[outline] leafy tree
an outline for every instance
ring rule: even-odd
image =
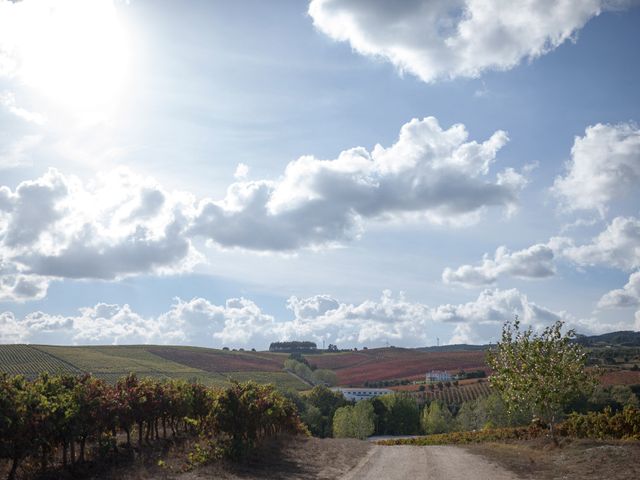
[[[375,418],[374,409],[371,403],[367,401],[360,401],[354,406],[345,406],[337,409],[334,416],[333,423],[333,432],[335,437],[344,437],[364,439],[373,434],[375,430]]]
[[[317,430],[311,432],[315,435],[322,437],[328,437],[332,436],[333,415],[338,408],[346,405],[347,402],[341,393],[335,393],[325,386],[319,385],[313,388],[306,397],[309,404],[315,407],[320,411],[321,417],[320,423]]]
[[[540,334],[535,334],[531,328],[521,331],[518,318],[513,322],[506,322],[503,327],[501,340],[487,355],[488,363],[495,373],[490,377],[491,385],[500,392],[505,401],[508,411],[512,412],[523,406],[529,406],[533,414],[549,424],[553,437],[554,426],[562,412],[564,406],[584,392],[593,388],[593,378],[585,369],[587,358],[580,345],[571,341],[575,338],[575,332],[571,330],[562,335],[563,322],[559,321],[548,327]]]
[[[481,429],[483,425],[482,415],[479,411],[477,401],[465,401],[462,405],[456,417],[456,426],[458,430],[466,431],[477,430]]]
[[[385,433],[393,435],[414,434],[418,433],[420,425],[420,416],[418,407],[415,399],[408,395],[395,393],[386,395],[379,397],[384,404],[387,411],[384,419]]]
[[[433,401],[429,406],[425,406],[421,420],[422,427],[426,434],[431,434],[444,433],[453,429],[453,418],[451,413],[446,406],[437,401]]]

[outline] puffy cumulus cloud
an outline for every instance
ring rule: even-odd
[[[464,304],[438,306],[433,312],[433,321],[455,323],[455,329],[450,343],[486,343],[497,338],[504,322],[513,319],[516,314],[524,325],[539,329],[556,321],[566,319],[566,314],[562,312],[554,312],[538,305],[528,300],[527,296],[515,289],[508,290],[484,290],[475,301]]]
[[[168,312],[158,317],[163,325],[171,325],[180,332],[182,342],[192,345],[226,345],[239,346],[264,345],[273,339],[276,323],[273,316],[263,313],[259,307],[252,301],[242,298],[228,299],[224,305],[219,306],[201,298],[195,298],[188,302],[178,299]]]
[[[252,301],[244,298],[232,298],[220,306],[202,298],[194,298],[188,301],[177,299],[166,312],[154,317],[146,317],[134,311],[127,305],[99,303],[93,307],[82,308],[76,316],[51,315],[41,312],[34,312],[18,320],[10,311],[0,315],[0,341],[11,342],[98,344],[182,344],[212,347],[252,347],[264,349],[273,341],[303,339],[336,344],[346,347],[365,345],[381,345],[388,341],[400,346],[422,346],[433,342],[435,328],[444,326],[453,330],[450,343],[484,343],[495,340],[499,335],[503,322],[519,315],[524,324],[539,329],[559,319],[577,322],[563,312],[554,312],[529,301],[525,295],[515,290],[485,290],[473,301],[464,304],[430,307],[424,304],[407,300],[403,294],[395,295],[386,289],[378,300],[367,300],[354,304],[342,302],[327,295],[317,295],[305,298],[291,297],[286,304],[294,318],[278,320],[266,313]],[[592,324],[585,323],[585,328],[593,328]]]
[[[586,244],[576,245],[573,239],[565,237],[555,237],[550,240],[549,244],[557,256],[561,256],[581,266],[593,266],[598,265],[617,268],[628,271],[633,270],[640,267],[640,220],[634,217],[615,217],[606,229]]]
[[[307,298],[290,297],[287,307],[294,312],[295,318],[280,325],[278,329],[284,338],[312,338],[317,341],[325,341],[342,345],[360,345],[364,343],[374,343],[381,344],[388,340],[401,344],[426,344],[428,337],[429,308],[423,304],[408,302],[402,294],[395,298],[390,291],[385,290],[379,300],[367,300],[359,304],[350,304],[342,303],[326,295],[318,295]]]
[[[610,201],[628,194],[640,184],[640,130],[636,124],[622,123],[617,125],[601,124],[587,127],[583,137],[576,137],[571,152],[571,158],[567,166],[566,175],[556,178],[552,191],[560,200],[564,208],[570,211],[594,209],[604,215]]]
[[[634,307],[640,306],[640,272],[636,272],[631,274],[627,283],[622,289],[616,289],[609,292],[602,296],[598,303],[598,308],[611,308]]]
[[[21,301],[45,298],[49,281],[44,277],[36,275],[28,275],[21,273],[17,265],[14,263],[4,260],[0,256],[0,301]]]
[[[27,336],[28,332],[25,326],[21,322],[17,320],[12,312],[4,312],[0,314],[0,343],[7,343],[11,344],[24,342]]]
[[[495,283],[500,276],[509,275],[521,278],[535,279],[548,277],[555,274],[554,257],[553,251],[547,244],[537,244],[519,251],[511,252],[503,245],[497,249],[493,259],[485,255],[480,265],[463,265],[455,269],[447,268],[443,271],[442,278],[445,283],[458,284],[469,287],[487,285]]]
[[[409,72],[426,82],[457,77],[476,77],[486,70],[507,70],[517,65],[524,59],[533,59],[551,51],[569,39],[591,19],[607,8],[624,6],[627,2],[604,0],[556,0],[549,2],[530,0],[509,1],[459,0],[412,0],[396,2],[361,0],[312,0],[308,10],[316,28],[335,40],[349,42],[353,49],[362,54],[383,58],[391,62],[401,71]]]
[[[202,235],[222,246],[267,251],[283,251],[334,244],[357,236],[365,219],[419,216],[435,223],[465,224],[475,221],[485,208],[492,206],[514,209],[518,194],[526,182],[524,176],[510,169],[499,172],[492,178],[488,173],[497,153],[509,139],[504,131],[497,131],[484,142],[469,141],[465,126],[457,123],[445,131],[434,117],[415,119],[402,126],[397,143],[387,148],[378,145],[370,152],[361,147],[343,151],[335,160],[320,160],[307,155],[288,164],[283,176],[277,181],[251,181],[234,183],[228,189],[226,197],[220,201],[203,200],[191,230],[194,235]]]
[[[151,180],[141,178],[125,170],[118,170],[83,183],[77,178],[51,169],[40,178],[22,182],[13,191],[5,186],[0,187],[0,243],[4,252],[0,264],[0,297],[7,299],[31,299],[45,296],[48,280],[59,278],[85,278],[115,279],[130,275],[145,273],[170,273],[189,269],[199,258],[185,232],[194,213],[194,200],[190,195],[165,191]]]
[[[116,170],[87,181],[51,169],[39,178],[22,182],[14,190],[0,185],[0,242],[3,248],[3,261],[11,266],[0,274],[5,276],[0,292],[6,298],[35,298],[42,297],[48,279],[62,278],[111,280],[138,274],[182,272],[190,269],[204,257],[191,245],[193,237],[201,237],[215,245],[259,251],[292,251],[297,249],[326,247],[352,239],[361,232],[367,219],[379,220],[418,217],[436,223],[466,224],[477,220],[485,209],[492,206],[514,210],[519,192],[526,183],[524,176],[509,168],[490,175],[497,153],[508,140],[505,132],[499,130],[483,142],[470,141],[465,127],[459,123],[443,130],[435,118],[429,117],[421,120],[415,119],[402,126],[398,141],[387,149],[377,144],[371,152],[359,147],[344,151],[335,160],[319,160],[307,155],[289,163],[279,180],[239,181],[230,185],[224,198],[218,201],[208,198],[198,201],[188,193],[165,190],[151,179],[139,177],[127,170]]]

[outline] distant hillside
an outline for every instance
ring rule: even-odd
[[[0,345],[0,372],[24,375],[30,379],[42,372],[77,374],[87,372],[111,382],[131,372],[143,377],[194,379],[209,385],[224,384],[233,379],[238,381],[253,380],[263,383],[274,383],[281,387],[301,390],[309,387],[283,369],[287,354],[267,352],[235,351],[183,346],[136,345],[132,346],[58,346],[36,345]],[[361,386],[366,382],[401,379],[423,379],[426,372],[433,370],[446,370],[455,373],[462,369],[470,370],[485,369],[484,354],[481,348],[445,351],[422,351],[415,349],[393,348],[381,348],[356,351],[304,354],[311,365],[336,371],[339,385]]]
[[[336,372],[339,385],[350,386],[362,386],[366,382],[371,382],[395,379],[406,379],[417,380],[424,379],[425,374],[432,370],[444,370],[456,373],[461,370],[468,370],[487,369],[484,351],[476,349],[455,351],[422,351],[418,349],[392,348],[380,348],[351,352],[327,353],[320,355],[305,355],[309,363],[318,367],[332,370]]]
[[[428,347],[421,347],[414,349],[416,350],[428,352],[445,352],[468,351],[472,351],[485,350],[489,348],[489,345],[481,345],[459,344],[455,344],[453,345],[434,346]]]
[[[586,346],[640,346],[640,332],[628,331],[618,331],[597,335],[590,336],[581,334],[576,334],[576,342]],[[487,350],[491,345],[453,344],[455,345],[449,345],[414,348],[417,350],[427,352],[447,352]]]
[[[242,381],[253,380],[262,383],[273,383],[280,387],[301,390],[308,388],[303,382],[283,370],[285,355],[272,354],[261,352],[238,352],[192,347],[173,347],[146,345],[126,346],[88,346],[0,345],[0,372],[23,375],[29,378],[35,378],[40,372],[79,374],[90,373],[109,382],[113,382],[129,373],[134,373],[142,377],[193,380],[209,385],[223,385],[232,380]]]
[[[591,336],[577,335],[577,342],[585,346],[605,346],[609,345],[614,346],[640,346],[640,332],[628,331],[618,331],[604,334]]]

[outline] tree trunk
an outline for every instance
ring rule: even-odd
[[[46,446],[43,445],[41,448],[41,456],[40,463],[41,463],[40,467],[42,472],[46,471],[47,465],[47,453]]]
[[[62,453],[62,458],[63,468],[66,469],[68,464],[67,455],[68,457],[68,443],[65,439],[62,443],[62,448],[63,446]]]
[[[138,425],[138,444],[140,449],[142,449],[143,435],[143,429],[144,425],[143,422],[139,422]]]
[[[18,457],[13,457],[12,462],[12,464],[10,472],[8,476],[8,480],[15,480],[18,467],[20,462],[20,458]]]
[[[85,461],[85,451],[86,437],[82,437],[80,443],[80,460],[83,464]]]
[[[130,431],[130,429],[129,428],[125,428],[125,430],[127,441],[126,443],[128,448],[132,447],[131,446]]]
[[[75,441],[73,438],[70,443],[70,457],[72,468],[75,464],[75,460],[76,462],[75,455]]]
[[[152,433],[153,426],[152,421],[148,421],[147,423],[147,427],[146,431],[145,440],[148,446],[150,443],[150,437]]]

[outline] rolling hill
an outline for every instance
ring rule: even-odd
[[[76,374],[87,372],[111,382],[129,373],[160,378],[194,379],[210,385],[227,383],[231,379],[242,381],[251,379],[265,383],[274,383],[278,386],[300,390],[310,388],[294,376],[284,371],[284,361],[288,355],[279,353],[246,351],[233,351],[194,347],[146,345],[120,346],[60,346],[38,345],[0,345],[0,370],[12,374],[22,374],[32,379],[42,371]],[[360,386],[367,382],[396,379],[422,379],[426,372],[432,370],[447,370],[456,372],[462,369],[485,368],[483,351],[425,352],[415,349],[391,348],[381,348],[368,350],[304,355],[310,364],[335,371],[340,385]]]

